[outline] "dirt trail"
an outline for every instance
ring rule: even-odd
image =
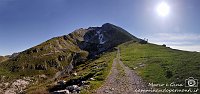
[[[121,60],[120,62],[120,52],[118,48],[118,51],[117,56],[113,61],[113,63],[112,68],[110,74],[106,80],[106,81],[103,86],[96,91],[96,94],[150,94],[148,93],[135,92],[136,89],[148,89],[147,85],[143,82],[141,78],[138,76],[137,75],[134,71],[125,66]]]

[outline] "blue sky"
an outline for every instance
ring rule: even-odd
[[[200,51],[200,11],[199,0],[0,0],[0,55],[6,55],[11,54],[15,52],[19,52],[39,44],[53,37],[64,35],[69,33],[79,28],[87,28],[91,26],[100,26],[103,24],[108,22],[119,26],[125,29],[134,35],[140,38],[148,38],[149,42],[160,44],[165,44],[173,48],[186,50],[193,51]],[[164,1],[169,5],[170,9],[169,15],[165,17],[160,17],[155,10],[159,3]]]

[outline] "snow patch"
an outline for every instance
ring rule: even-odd
[[[97,33],[99,37],[99,43],[101,44],[103,44],[107,41],[102,40],[104,39],[104,36],[101,32],[101,30],[98,30]]]

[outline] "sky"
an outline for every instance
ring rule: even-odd
[[[11,54],[15,52],[20,52],[37,45],[53,37],[69,34],[71,32],[79,28],[86,28],[96,26],[100,26],[105,23],[110,23],[114,24],[123,28],[135,36],[143,39],[145,38],[149,40],[149,42],[157,44],[165,44],[172,48],[190,51],[200,51],[200,5],[200,0],[0,0],[0,55],[7,55]],[[165,2],[169,7],[169,14],[165,16],[160,16],[156,9],[161,2]]]

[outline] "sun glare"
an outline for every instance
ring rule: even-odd
[[[158,5],[156,8],[156,10],[159,16],[165,17],[166,16],[169,14],[170,9],[169,5],[165,2],[162,2],[159,4]]]

